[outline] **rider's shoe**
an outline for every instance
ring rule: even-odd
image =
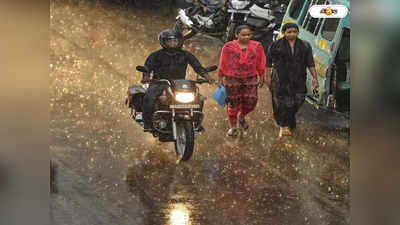
[[[154,130],[151,128],[144,128],[144,132],[152,132]]]
[[[198,132],[204,132],[205,130],[205,128],[201,125],[199,125],[197,129]]]
[[[153,130],[152,125],[153,124],[149,123],[144,122],[144,132],[152,132]]]

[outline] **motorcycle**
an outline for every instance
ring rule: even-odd
[[[195,85],[199,84],[208,83],[208,80],[198,78],[195,80],[168,80],[164,79],[156,80],[151,80],[151,82],[161,82],[169,85],[158,98],[155,104],[155,110],[152,116],[153,131],[151,132],[154,137],[158,137],[161,142],[175,142],[175,150],[179,160],[185,161],[190,159],[193,153],[194,147],[195,132],[201,132],[202,128],[201,124],[203,120],[204,116],[202,111],[205,98],[199,92],[199,88]],[[149,83],[142,85],[134,85],[129,87],[127,92],[128,96],[125,102],[131,110],[131,115],[139,125],[143,126],[143,98]],[[136,66],[137,70],[144,73],[148,72],[147,68],[143,66]],[[217,66],[206,67],[206,72],[211,72],[216,70]]]
[[[189,39],[198,33],[203,33],[217,38],[223,36],[226,29],[227,18],[226,13],[223,9],[224,5],[223,0],[192,0],[193,7],[189,7],[185,9],[178,9],[178,16],[176,17],[175,30],[182,33],[185,40]]]
[[[226,37],[225,41],[232,41],[235,37],[235,30],[237,26],[245,24],[251,27],[253,31],[253,39],[261,42],[266,50],[273,40],[276,39],[277,34],[279,34],[280,22],[277,18],[281,19],[281,14],[283,15],[286,10],[286,6],[283,4],[279,4],[279,0],[230,0],[227,2],[228,6],[229,19],[226,31]]]

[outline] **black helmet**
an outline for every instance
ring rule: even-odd
[[[172,51],[173,52],[178,50],[182,48],[183,44],[183,37],[181,33],[172,29],[167,29],[163,31],[162,31],[159,36],[160,45],[165,49],[168,51]],[[166,45],[166,41],[171,40],[171,39],[175,39],[178,40],[178,44],[175,48],[171,48]]]

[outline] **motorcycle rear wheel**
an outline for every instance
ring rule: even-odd
[[[175,148],[177,155],[181,157],[180,161],[186,161],[190,159],[193,153],[194,147],[194,132],[193,125],[190,121],[187,121],[183,122],[177,123],[176,130],[177,128],[177,139],[175,142]]]
[[[197,34],[197,32],[196,32],[192,29],[186,27],[182,22],[183,21],[177,20],[175,26],[175,28],[174,29],[179,32],[182,33],[184,40],[190,39],[191,38]]]

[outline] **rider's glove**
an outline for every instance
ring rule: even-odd
[[[144,75],[141,81],[141,83],[146,83],[150,82],[150,76],[146,75]]]
[[[215,80],[209,75],[207,74],[209,73],[205,73],[201,75],[203,76],[203,77],[208,80],[209,83],[211,84],[215,83]]]

